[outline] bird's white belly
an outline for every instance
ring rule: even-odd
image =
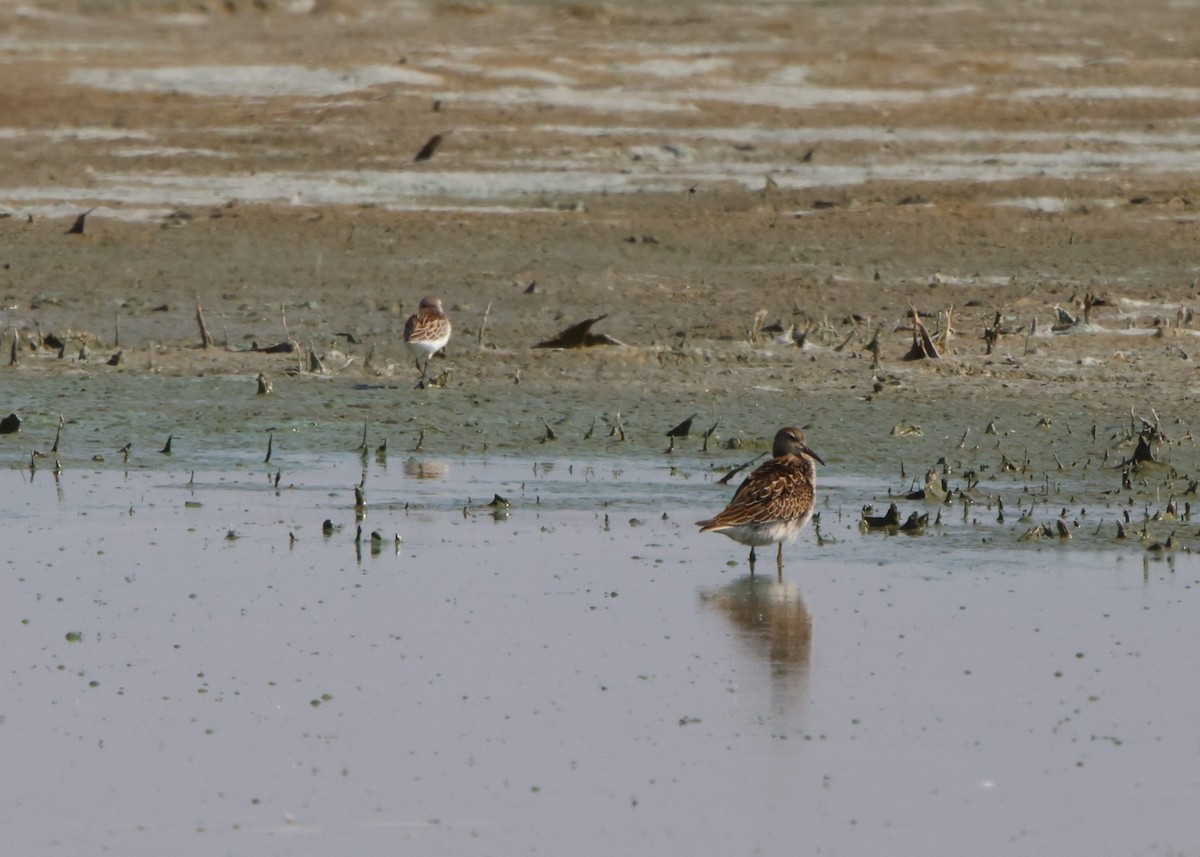
[[[751,546],[764,546],[785,541],[793,542],[812,516],[811,512],[798,519],[785,520],[732,526],[717,531],[740,543]]]

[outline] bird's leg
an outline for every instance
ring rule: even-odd
[[[753,577],[756,559],[756,555],[753,545],[750,551],[749,557],[749,561],[750,573]]]
[[[426,381],[429,358],[427,357],[423,365],[419,359],[416,360],[417,367],[421,369],[421,375],[416,386],[417,389],[424,389]]]
[[[782,552],[783,544],[781,541],[779,544],[777,558],[777,575],[779,580],[782,581],[782,570],[783,566],[782,561]]]

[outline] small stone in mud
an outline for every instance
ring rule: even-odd
[[[10,413],[10,415],[0,420],[0,434],[6,434],[18,432],[22,421],[20,417],[14,413]]]

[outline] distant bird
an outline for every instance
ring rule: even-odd
[[[450,338],[452,328],[449,320],[444,312],[441,300],[433,296],[426,296],[421,300],[418,311],[407,320],[404,331],[404,340],[407,347],[416,357],[416,365],[421,371],[421,377],[417,386],[421,388],[425,385],[429,361],[435,353],[445,347]]]
[[[703,532],[719,532],[743,544],[751,546],[749,561],[752,575],[756,559],[754,547],[778,543],[777,568],[781,575],[783,541],[793,541],[813,515],[815,504],[816,475],[814,462],[824,463],[819,456],[807,447],[804,431],[799,428],[782,428],[776,435],[773,444],[773,458],[756,469],[738,488],[728,506],[712,519],[696,522]]]

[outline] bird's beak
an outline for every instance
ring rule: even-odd
[[[818,455],[808,447],[804,447],[804,451],[810,456],[823,466],[826,466],[824,462],[819,455]]]

